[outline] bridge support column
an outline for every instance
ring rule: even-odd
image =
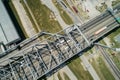
[[[74,52],[70,45],[68,43],[66,39],[65,38],[64,36],[63,38],[68,47],[72,52],[74,55]]]
[[[54,48],[57,50],[58,54],[58,57],[59,61],[58,59],[59,63],[61,59],[62,61],[65,57],[59,46],[60,45],[56,45],[53,43]]]
[[[33,80],[37,80],[36,79],[33,72],[32,71],[31,67],[30,69],[30,64],[28,60],[28,57],[24,55],[24,51],[22,54],[23,54],[23,58],[26,64],[28,69],[29,69],[31,74],[33,78]]]
[[[52,65],[52,61],[54,61],[56,65],[60,63],[59,62],[56,58],[57,57],[54,57],[51,50],[52,50],[50,44],[49,46],[49,42],[47,42],[48,44],[48,49],[50,58],[49,65],[49,70],[50,70]]]
[[[22,78],[19,71],[18,70],[16,66],[14,66],[15,70],[17,73],[20,80],[22,80]]]
[[[76,27],[77,29],[81,35],[85,40],[87,42],[88,46],[90,46],[90,42],[89,41],[79,28],[77,25],[74,25],[75,29]]]
[[[39,52],[38,48],[36,47],[38,46],[35,46],[36,52],[40,61],[39,62],[40,65],[42,63],[45,70],[43,71],[47,71],[48,69],[47,65],[46,64],[41,55]]]
[[[33,75],[35,72],[35,77],[38,77],[39,75],[31,59],[29,55],[28,56],[29,62],[30,62],[32,67],[34,71]]]
[[[25,79],[26,80],[28,80],[28,78],[24,70],[23,66],[21,66],[21,69],[24,75]],[[24,79],[24,78],[23,77],[23,79]]]
[[[11,63],[10,62],[9,60],[9,65],[11,69],[12,75],[13,75],[15,80],[17,80],[17,78],[15,74]]]
[[[79,50],[81,49],[77,46],[77,44],[70,34],[70,33],[66,31],[66,33],[68,37],[73,43],[76,49]]]

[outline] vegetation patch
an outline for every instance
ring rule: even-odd
[[[26,0],[28,4],[28,5],[33,13],[34,16],[41,30],[41,31],[45,31],[53,33],[55,33],[61,30],[62,29],[58,22],[58,21],[55,20],[55,18],[51,18],[51,15],[54,15],[54,13],[44,5],[42,4],[40,0]]]
[[[77,8],[79,12],[78,16],[83,20],[89,19],[89,17],[87,13],[87,11],[83,11],[82,6],[80,5],[78,6],[77,7]],[[80,17],[80,15],[81,15],[81,16]]]
[[[65,72],[63,72],[64,78],[66,80],[71,80]]]
[[[30,13],[26,5],[23,0],[20,0],[20,2],[23,6],[27,14],[27,15],[29,18],[36,32],[38,33],[40,31],[36,28],[38,27],[36,26],[34,21],[33,18],[32,18]]]
[[[69,24],[73,24],[73,22],[69,15],[63,10],[60,4],[58,4],[56,0],[55,1],[53,0],[54,5],[56,6],[59,11],[60,15],[65,22],[65,23],[71,25]]]
[[[107,9],[107,5],[104,3],[106,2],[102,3],[101,2],[101,6],[96,6],[96,8],[99,12],[103,12],[104,11]]]
[[[115,79],[107,67],[105,63],[101,57],[96,58],[98,59],[93,59],[92,62],[91,62],[94,68],[99,76],[101,80],[115,80]]]
[[[72,61],[72,62],[68,64],[68,66],[75,75],[76,76],[78,80],[93,80],[93,79],[89,72],[84,70],[83,66],[81,64],[81,60],[78,58]]]
[[[57,75],[59,80],[63,80],[59,72],[58,73]]]
[[[112,1],[112,6],[114,6],[119,3],[120,3],[120,0],[114,0],[116,1]]]
[[[115,42],[115,38],[114,40],[115,36],[117,36],[120,32],[120,28],[115,30],[111,33],[111,34],[106,37],[110,38],[112,45],[113,43],[112,47],[116,47],[114,48],[119,47],[120,47],[120,45],[116,40]]]
[[[115,29],[112,33],[107,36],[107,38],[111,39],[110,40],[111,45],[112,43],[111,47],[114,48],[120,48],[120,44],[117,40],[116,42],[116,37],[120,35],[120,28],[116,28],[118,29]],[[113,50],[108,49],[106,50],[109,55],[119,69],[120,69],[120,52],[113,51]],[[100,41],[104,42],[102,44],[104,43],[105,46],[107,44],[102,40]]]

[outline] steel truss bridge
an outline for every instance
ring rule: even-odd
[[[120,16],[119,12],[119,8],[117,12],[113,15],[110,11],[106,11],[105,13],[98,16],[92,20],[87,23],[80,26],[79,26],[75,24],[59,32],[54,34],[50,33],[44,32],[39,33],[32,38],[29,39],[21,43],[15,47],[10,50],[8,50],[2,54],[5,54],[5,56],[0,58],[0,80],[36,80],[44,76],[48,75],[57,71],[60,67],[64,66],[66,62],[73,58],[75,56],[79,54],[83,54],[81,53],[93,45],[94,45],[94,42],[112,30],[120,26],[119,25],[119,24],[115,19],[116,16]],[[105,26],[106,26],[107,28],[98,34],[95,35],[95,32]],[[40,38],[43,34],[46,40],[40,41]],[[27,47],[22,48],[18,51],[16,51],[17,48],[23,46],[23,45]],[[31,41],[31,45],[27,46],[29,44],[30,44]],[[15,51],[10,51],[13,50]]]

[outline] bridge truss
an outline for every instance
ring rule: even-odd
[[[66,29],[58,33],[54,34],[49,33],[45,32],[41,32],[44,33],[45,37],[48,37],[44,41],[35,43],[36,44],[31,45],[31,46],[24,49],[14,55],[14,54],[10,57],[5,60],[3,61],[5,62],[1,62],[2,65],[0,67],[0,79],[3,80],[36,80],[45,75],[51,72],[55,72],[57,68],[69,59],[74,56],[80,52],[84,49],[90,46],[90,45],[89,41],[81,31],[77,25],[73,25],[73,26]],[[39,38],[36,40],[39,41]]]
[[[9,56],[4,59],[0,58],[0,80],[36,80],[44,76],[48,75],[57,71],[60,67],[65,65],[65,63],[73,57],[77,55],[82,53],[85,49],[89,48],[89,47],[94,44],[92,43],[113,29],[119,26],[119,23],[118,23],[114,20],[112,24],[110,25],[107,24],[106,28],[109,28],[102,33],[101,33],[96,36],[93,34],[95,33],[91,34],[87,33],[87,31],[83,33],[78,25],[73,25],[59,32],[54,34],[45,32],[41,32],[40,34],[35,36],[36,37],[31,38],[24,42],[20,44],[13,48],[13,50],[24,45],[25,47],[20,49],[22,50],[19,51],[14,51],[12,52],[9,50],[3,54],[8,54]],[[45,39],[42,41],[40,41],[41,37],[43,34]],[[27,43],[30,42],[33,44],[26,47]],[[9,55],[8,52],[11,52]]]

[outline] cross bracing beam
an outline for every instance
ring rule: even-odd
[[[21,56],[17,56],[9,58],[10,59],[16,61],[21,59],[23,57]]]
[[[9,66],[5,67],[7,66],[4,66],[0,68],[0,79],[1,79],[5,80],[10,73],[11,75],[11,72]],[[9,77],[10,77],[10,76],[9,75]]]
[[[17,74],[19,79],[22,80],[22,78],[20,74],[20,67],[15,66],[14,68]],[[19,70],[18,71],[18,69],[19,69]]]
[[[13,76],[15,80],[17,80],[17,78],[15,72],[14,72],[12,64],[11,64],[9,60],[9,65],[11,69],[12,75]]]
[[[94,41],[94,37],[96,40],[96,35],[92,34],[85,34],[85,31],[83,34],[83,30],[81,31],[77,25],[74,25],[58,33],[53,34],[51,33],[44,32],[41,34],[45,35],[49,35],[49,37],[46,37],[48,38],[44,40],[39,42],[39,41],[35,43],[24,49],[20,50],[18,53],[11,56],[6,59],[5,58],[6,64],[8,61],[9,65],[5,67],[11,68],[8,70],[7,70],[8,72],[12,71],[12,73],[9,73],[9,77],[12,76],[12,78],[16,78],[18,79],[20,78],[24,80],[30,80],[30,79],[34,80],[39,78],[49,73],[50,72],[54,72],[55,69],[60,66],[68,60],[72,58],[74,56],[80,53],[85,49],[91,45],[92,43],[90,42]],[[19,57],[18,56],[22,56],[19,60]],[[34,40],[32,37],[31,40]],[[0,64],[2,62],[1,60]],[[93,39],[92,41],[90,40]],[[29,39],[28,42],[30,41]],[[91,37],[92,35],[92,39]],[[10,59],[10,63],[9,61]],[[8,76],[7,77],[8,79]]]
[[[77,35],[81,36],[80,35],[80,34],[77,28],[76,30],[72,31],[70,31],[75,34],[74,35],[73,34],[71,38],[71,33],[70,36],[67,35],[71,32],[69,32],[68,34],[64,32],[65,31],[61,32],[64,36],[57,34],[59,33],[55,34],[45,33],[48,35],[50,35],[50,37],[44,41],[40,44],[41,43],[36,43],[19,52],[19,55],[15,55],[7,59],[11,61],[8,62],[9,64],[10,71],[13,73],[10,73],[13,78],[16,79],[24,79],[28,80],[31,79],[35,80],[39,78],[42,75],[46,74],[46,72],[52,71],[55,67],[59,65],[75,54],[77,52],[81,50],[79,49],[81,48],[77,47],[81,45],[76,45],[76,43],[75,38],[77,41]],[[79,33],[78,34],[76,33],[75,32],[75,31]],[[74,36],[75,39],[73,39]],[[79,41],[81,42],[80,39]]]
[[[47,70],[48,67],[46,65],[41,54],[41,50],[40,52],[39,49],[36,45],[34,48],[36,51],[36,57],[37,55],[36,59],[37,57],[40,62],[40,64],[43,64],[44,70]]]

